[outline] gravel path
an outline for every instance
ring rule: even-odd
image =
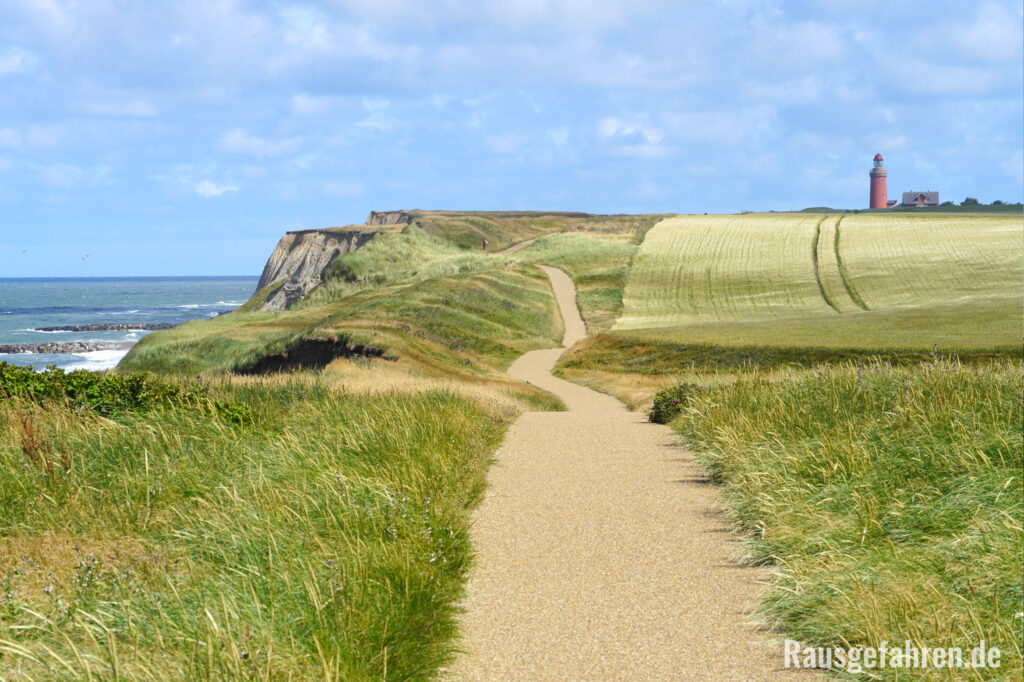
[[[489,490],[475,517],[471,535],[478,553],[464,605],[461,648],[465,652],[445,674],[452,680],[757,680],[795,674],[782,668],[781,646],[768,644],[748,621],[761,572],[731,563],[733,548],[726,522],[715,510],[719,492],[701,477],[688,452],[678,447],[670,428],[649,423],[611,397],[551,376],[551,369],[565,348],[529,352],[512,364],[509,373],[561,396],[570,412],[525,413],[513,425],[489,472]],[[565,345],[571,345],[587,335],[575,303],[575,287],[563,271],[546,267],[566,323]]]
[[[507,255],[515,252],[522,249],[536,241],[536,238],[532,238],[515,244],[501,251],[495,252],[495,255]]]

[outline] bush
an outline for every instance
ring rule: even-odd
[[[230,423],[246,423],[252,421],[253,415],[249,407],[217,401],[212,402],[201,387],[181,385],[157,380],[147,374],[104,375],[84,370],[68,372],[53,366],[39,373],[28,367],[19,367],[0,361],[0,397],[10,400],[25,400],[40,404],[53,401],[66,402],[73,406],[89,409],[105,416],[111,416],[128,410],[185,407],[217,414]]]
[[[670,423],[682,410],[700,388],[698,385],[685,384],[681,383],[659,392],[654,398],[652,407],[648,414],[649,422],[664,424]]]

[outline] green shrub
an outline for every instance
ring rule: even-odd
[[[674,420],[700,388],[698,385],[681,383],[657,393],[653,400],[653,404],[648,414],[649,422],[661,424],[667,424]]]
[[[105,416],[120,414],[130,410],[147,410],[161,408],[185,408],[218,415],[229,423],[247,423],[252,421],[253,413],[247,406],[218,401],[211,401],[204,389],[199,386],[188,386],[158,380],[147,374],[104,375],[84,370],[66,372],[54,365],[39,373],[28,367],[19,367],[0,361],[0,397],[7,401],[24,400],[40,404],[48,402],[65,402],[73,406],[91,410]]]

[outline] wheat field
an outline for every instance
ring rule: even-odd
[[[1022,217],[1013,215],[876,214],[843,215],[799,214],[754,214],[719,216],[683,216],[664,220],[650,230],[634,261],[623,299],[624,311],[612,330],[653,335],[692,342],[815,347],[976,349],[1016,346],[1021,342]]]

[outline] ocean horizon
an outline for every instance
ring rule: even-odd
[[[150,332],[130,325],[179,324],[196,319],[208,319],[232,310],[246,301],[254,291],[259,277],[239,275],[207,276],[160,276],[36,277],[0,277],[0,344],[80,343],[89,344],[109,342],[133,344]],[[69,371],[78,369],[99,370],[114,368],[128,351],[127,347],[114,350],[102,349],[72,353],[0,353],[0,361],[22,366],[34,366],[38,371],[52,365]],[[47,327],[85,325],[108,324],[128,325],[127,329],[95,331],[42,331]]]

